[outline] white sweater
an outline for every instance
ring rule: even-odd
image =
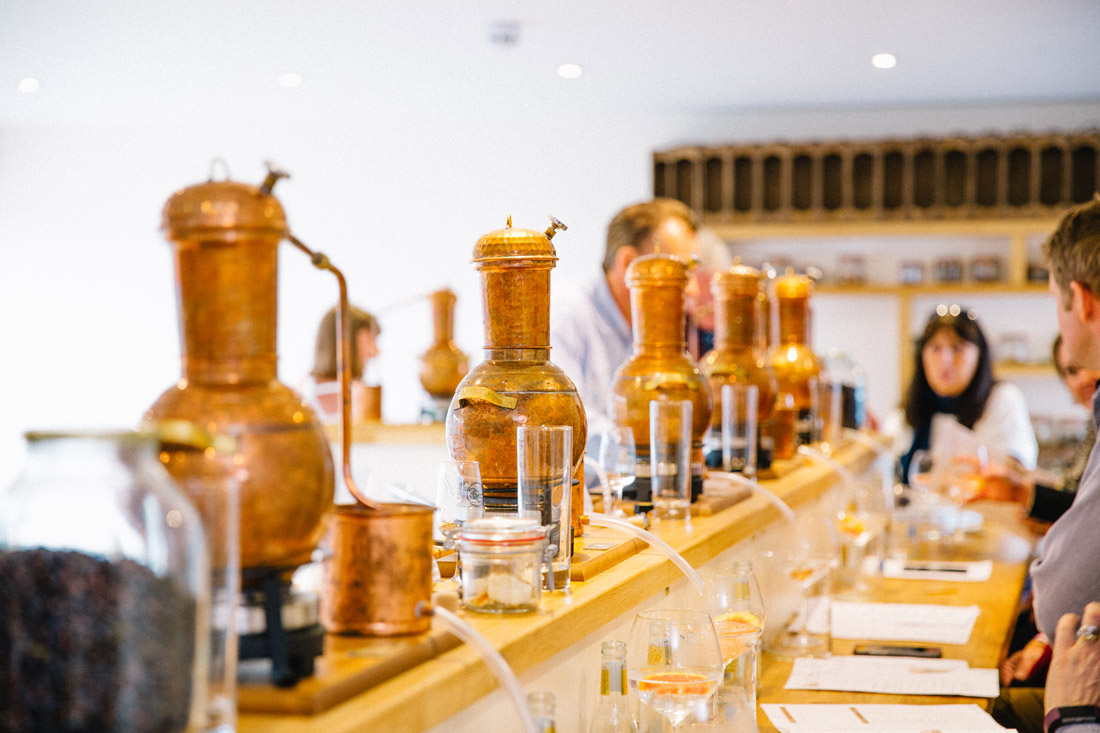
[[[973,432],[976,443],[984,445],[993,457],[1013,456],[1029,469],[1035,468],[1038,453],[1038,446],[1030,420],[1026,402],[1020,389],[1011,383],[1000,382],[995,385],[988,398],[982,416],[974,423]],[[908,452],[913,440],[913,430],[905,421],[904,412],[900,407],[889,414],[883,425],[882,433],[893,438],[893,450],[896,459]],[[933,453],[943,452],[945,446],[936,444],[941,431],[933,429],[930,448]],[[955,420],[952,416],[939,415],[937,419]]]

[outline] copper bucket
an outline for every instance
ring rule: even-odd
[[[431,538],[433,507],[415,504],[383,503],[376,510],[358,503],[334,506],[330,527],[331,556],[325,563],[321,604],[322,623],[329,633],[386,636],[421,633],[430,630],[430,616],[417,616],[416,607],[419,602],[431,603]]]

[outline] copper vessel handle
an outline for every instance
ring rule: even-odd
[[[346,280],[341,271],[333,265],[325,254],[313,251],[288,231],[286,236],[291,243],[309,256],[313,265],[319,269],[331,271],[337,279],[339,290],[339,300],[336,312],[335,327],[340,339],[340,347],[337,352],[337,370],[340,377],[340,384],[342,467],[345,484],[352,495],[361,503],[374,510],[381,510],[380,506],[366,497],[358,488],[352,476],[350,463],[351,443],[351,429],[350,364],[351,358],[350,337],[345,328],[348,304]],[[279,176],[277,170],[268,175],[272,184]]]

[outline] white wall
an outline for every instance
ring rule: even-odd
[[[390,121],[354,124],[318,119],[306,126],[257,119],[251,124],[207,124],[201,110],[182,111],[178,124],[73,128],[49,124],[0,128],[0,344],[4,344],[0,422],[0,482],[6,483],[21,462],[21,432],[31,427],[131,427],[151,402],[179,376],[175,295],[169,248],[158,231],[161,206],[173,191],[205,179],[211,158],[225,156],[235,179],[259,183],[264,158],[272,158],[294,175],[276,188],[297,236],[345,269],[353,302],[382,314],[384,417],[393,422],[413,421],[420,407],[415,358],[430,342],[429,306],[417,297],[447,284],[458,293],[457,341],[477,361],[482,343],[477,278],[468,261],[475,239],[513,217],[516,226],[542,230],[552,213],[571,227],[554,239],[560,259],[553,283],[556,290],[596,268],[607,222],[622,205],[651,195],[650,152],[677,144],[788,139],[906,136],[928,133],[1063,129],[1100,126],[1100,102],[1022,107],[687,114],[594,117],[543,110],[534,99],[509,115],[493,110],[429,119],[385,115]],[[295,385],[308,370],[316,321],[336,296],[332,277],[314,270],[298,251],[286,246],[281,254],[279,347],[281,379]],[[897,379],[885,362],[869,369],[872,385]],[[830,346],[830,318],[825,316],[817,337],[820,346]],[[837,330],[837,342],[854,339],[858,329]],[[857,315],[840,305],[845,321]],[[874,391],[880,403],[890,395]]]

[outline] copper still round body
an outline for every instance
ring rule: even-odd
[[[476,244],[472,260],[481,274],[483,319],[485,332],[485,360],[472,368],[459,384],[449,406],[446,422],[446,440],[452,458],[479,462],[487,512],[515,512],[517,503],[517,428],[521,426],[562,425],[573,427],[572,459],[575,473],[581,471],[587,432],[585,411],[572,381],[549,358],[550,272],[557,259],[551,240],[558,222],[545,233],[511,227],[510,218],[506,228],[485,234]],[[575,520],[579,519],[580,495],[574,495]],[[576,481],[575,494],[584,489]]]
[[[649,405],[650,400],[689,400],[692,404],[692,493],[695,497],[701,488],[703,460],[702,441],[711,419],[712,400],[704,375],[686,351],[685,326],[685,291],[691,266],[672,256],[658,253],[638,257],[628,267],[626,279],[630,294],[633,341],[632,355],[620,366],[612,380],[608,411],[615,423],[632,428],[638,456],[638,473],[635,482],[640,499],[647,499],[650,446]]]
[[[190,421],[210,433],[235,436],[238,448],[231,456],[216,458],[199,451],[166,447],[161,457],[170,473],[184,486],[196,491],[225,491],[232,481],[239,482],[241,568],[290,568],[308,562],[322,535],[324,516],[333,498],[333,460],[321,423],[299,395],[278,380],[276,371],[277,247],[288,231],[282,205],[264,189],[225,180],[195,185],[174,193],[164,205],[162,226],[173,247],[180,324],[182,377],[147,410],[146,419],[156,421],[175,419]],[[210,521],[215,560],[225,539],[218,536],[218,521]]]
[[[455,294],[449,288],[433,292],[430,296],[433,316],[433,342],[427,351],[421,355],[419,376],[421,384],[431,397],[450,399],[461,381],[468,371],[468,357],[457,346],[453,338],[454,328],[454,312],[456,300]]]
[[[776,458],[791,458],[799,445],[812,443],[814,436],[814,390],[823,365],[810,346],[810,301],[813,290],[812,280],[806,276],[789,272],[775,280],[773,287],[773,315],[777,336],[770,352],[770,359],[777,378],[778,390],[773,415]]]
[[[777,380],[765,347],[763,318],[765,298],[762,287],[762,274],[754,268],[738,263],[712,277],[711,288],[715,304],[715,347],[704,356],[700,365],[707,379],[711,394],[715,402],[710,429],[712,433],[721,434],[721,395],[723,385],[755,385],[758,391],[757,424],[763,430],[770,418],[777,391]],[[771,436],[762,441],[767,443],[767,449],[759,452],[758,459],[771,453]]]

